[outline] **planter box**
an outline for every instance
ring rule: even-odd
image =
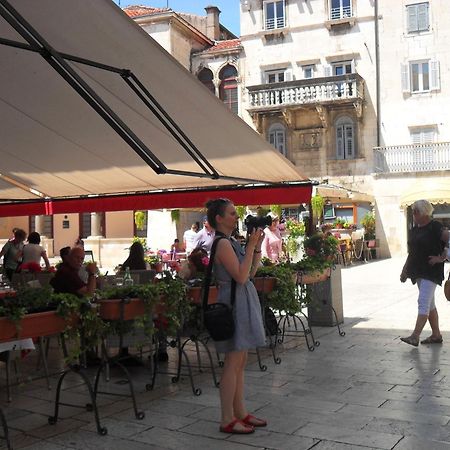
[[[202,287],[193,287],[188,289],[187,296],[191,303],[196,304],[201,304],[202,302]],[[209,286],[208,304],[212,304],[217,302],[218,290],[216,286]]]
[[[322,326],[334,326],[343,323],[343,302],[341,276],[341,265],[337,265],[335,270],[331,270],[331,276],[324,281],[312,284],[311,289],[312,304],[308,306],[308,317],[311,325]],[[334,316],[333,307],[336,313]],[[336,321],[336,315],[337,317],[337,324]]]
[[[274,277],[256,277],[253,279],[253,283],[258,293],[268,293],[272,292],[275,286],[276,282],[276,278]]]
[[[313,284],[326,281],[326,280],[330,278],[331,272],[331,267],[326,269],[322,271],[306,272],[299,272],[297,273],[297,277],[298,283],[303,284]]]
[[[102,319],[107,320],[121,320],[121,310],[123,307],[123,320],[132,320],[136,318],[145,314],[145,306],[143,301],[139,298],[133,298],[126,301],[124,301],[121,299],[103,299],[98,301],[99,307],[99,314]]]
[[[27,314],[20,322],[20,329],[16,328],[16,325],[4,317],[0,318],[0,342],[6,342],[14,340],[47,336],[58,334],[64,331],[68,325],[76,325],[78,321],[77,317],[68,320],[57,315],[55,311],[48,311],[37,313]]]

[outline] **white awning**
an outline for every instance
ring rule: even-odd
[[[122,193],[175,188],[186,188],[242,184],[241,179],[276,183],[306,180],[293,165],[225,106],[110,0],[0,0],[0,136],[0,174],[52,198],[98,194]],[[6,15],[10,4],[54,50],[67,56],[62,62],[67,64],[129,128],[134,134],[171,173],[157,174],[143,160],[39,53],[8,45],[6,40],[22,43],[24,48],[30,45],[2,16]],[[121,74],[73,61],[73,56],[117,68],[129,70],[151,94],[204,157],[221,178],[197,177],[191,173],[205,174],[203,170],[181,146],[125,81],[125,71]],[[37,198],[34,194],[13,186],[3,180],[0,184],[0,199]],[[57,55],[52,61],[59,64]]]
[[[446,180],[421,180],[413,185],[414,186],[407,191],[400,197],[400,204],[403,206],[409,206],[418,200],[425,199],[434,204],[450,203],[450,181]]]

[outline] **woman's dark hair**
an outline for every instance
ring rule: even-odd
[[[63,259],[69,255],[71,248],[70,246],[66,246],[66,247],[61,248],[59,252],[61,259]]]
[[[190,263],[191,267],[195,268],[196,273],[197,272],[206,272],[207,266],[207,264],[204,264],[204,258],[208,258],[208,254],[207,251],[200,247],[197,247],[192,251],[188,257],[188,262]]]
[[[206,203],[207,212],[207,216],[208,222],[211,227],[215,229],[217,225],[216,218],[217,215],[224,216],[226,207],[233,202],[228,199],[220,198],[218,199],[211,200]]]
[[[28,237],[28,242],[31,244],[40,244],[41,238],[40,239],[40,235],[38,232],[34,231],[35,232],[31,232]]]
[[[129,256],[122,265],[123,268],[127,267],[131,270],[145,270],[146,266],[144,258],[144,248],[140,242],[136,241],[130,246],[129,251]]]

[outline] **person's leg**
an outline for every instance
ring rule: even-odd
[[[238,351],[234,352],[230,352],[225,354],[223,371],[220,383],[221,416],[221,427],[227,427],[234,419],[234,401],[236,393],[237,383],[240,368],[243,358],[245,359],[246,352]],[[236,431],[246,431],[247,427],[239,421],[232,427]]]
[[[233,402],[234,416],[237,418],[243,420],[244,418],[247,425],[258,426],[266,426],[267,422],[266,421],[253,416],[249,414],[244,404],[244,395],[245,373],[245,369],[247,362],[248,356],[248,352],[246,351],[243,356],[238,369],[236,381],[236,387],[235,394]]]
[[[439,318],[438,313],[436,308],[435,308],[430,311],[428,319],[432,330],[432,334],[431,337],[435,339],[439,339],[443,337],[440,331],[439,324]]]
[[[406,338],[401,338],[402,341],[407,343],[411,345],[417,346],[419,342],[420,335],[429,317],[430,309],[434,295],[436,284],[428,280],[422,279],[418,279],[417,282],[419,290],[418,303],[418,315],[416,320],[416,324],[414,330],[410,336]]]

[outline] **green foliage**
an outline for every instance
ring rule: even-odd
[[[333,224],[335,228],[345,228],[347,221],[344,219],[338,217],[334,220]]]
[[[299,300],[295,277],[295,272],[290,264],[278,264],[280,265],[264,266],[257,269],[256,277],[274,277],[277,279],[274,290],[267,295],[268,305],[272,308],[285,311],[289,314],[294,314],[300,311],[301,307]]]
[[[324,204],[325,202],[323,197],[318,194],[317,194],[311,198],[311,206],[313,214],[318,220],[322,217]]]
[[[365,215],[361,220],[361,224],[364,228],[364,234],[366,239],[375,239],[376,234],[375,233],[375,215],[373,212],[369,212],[365,214]]]
[[[270,205],[270,211],[274,214],[276,214],[280,219],[282,215],[282,209],[281,205]]]
[[[243,220],[246,214],[247,209],[246,206],[237,206],[235,207],[236,211],[237,215],[238,215],[239,219]]]
[[[171,218],[172,222],[177,223],[179,223],[180,219],[180,210],[178,209],[174,209],[172,210],[171,211]]]
[[[288,251],[290,255],[294,255],[298,250],[300,245],[298,242],[298,237],[304,236],[305,232],[305,226],[303,222],[292,219],[288,219],[286,222],[286,229],[288,230],[289,234],[287,238],[286,246]]]
[[[173,277],[169,272],[164,272],[164,274],[157,285],[161,298],[162,303],[165,305],[164,319],[164,323],[166,334],[171,335],[176,335],[184,322],[185,318],[190,317],[193,307],[190,303],[187,297],[187,286],[183,280],[177,277]]]
[[[145,225],[146,212],[142,211],[135,211],[134,214],[134,221],[137,229],[139,230],[143,230]]]

